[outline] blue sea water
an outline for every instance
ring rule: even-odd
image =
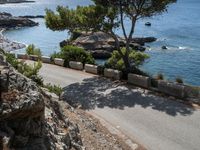
[[[170,6],[167,13],[165,13],[162,15],[147,19],[140,20],[137,24],[136,29],[135,36],[153,36],[158,38],[157,42],[147,44],[150,48],[146,51],[151,57],[141,68],[150,74],[155,75],[158,73],[162,73],[165,74],[166,78],[170,80],[174,80],[178,76],[183,78],[186,83],[200,86],[200,0],[178,0],[178,2]],[[67,31],[63,32],[53,32],[45,27],[44,20],[42,19],[34,19],[41,24],[38,27],[28,28],[23,28],[23,29],[7,31],[5,34],[8,38],[21,42],[28,44],[34,43],[36,46],[40,47],[45,55],[49,55],[55,51],[59,51],[59,42],[69,37]],[[4,11],[12,13],[14,15],[39,15],[44,14],[44,9],[49,8],[55,10],[57,5],[70,6],[72,9],[78,5],[87,5],[92,3],[88,0],[36,0],[36,3],[12,4],[0,5],[0,11]],[[143,24],[148,21],[152,23],[152,27],[147,27]],[[167,51],[160,48],[164,45],[168,47]],[[119,35],[122,35],[121,30],[117,31]],[[126,27],[129,27],[129,23],[126,21]],[[98,60],[99,64],[102,62]]]

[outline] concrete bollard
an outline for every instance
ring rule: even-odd
[[[34,61],[38,61],[39,60],[39,56],[35,55],[29,55],[29,59]]]
[[[27,54],[23,53],[18,53],[17,55],[17,59],[29,59],[29,56]]]
[[[89,73],[96,74],[98,74],[98,66],[89,64],[85,64],[85,71]]]
[[[78,70],[83,70],[83,64],[80,62],[70,61],[69,64],[70,68]]]
[[[122,72],[117,70],[111,69],[106,69],[108,68],[104,69],[104,76],[110,78],[117,80],[120,80],[122,75]]]
[[[60,66],[64,66],[64,60],[59,58],[55,58],[54,61],[55,64]]]
[[[47,56],[42,56],[41,59],[43,63],[51,63],[51,58]]]
[[[172,83],[164,81],[159,81],[158,84],[158,90],[163,93],[179,98],[185,98],[185,91],[184,93],[185,89],[185,86],[180,84]]]
[[[149,88],[150,84],[150,78],[145,76],[138,75],[134,74],[128,74],[128,83],[141,87],[145,88]]]

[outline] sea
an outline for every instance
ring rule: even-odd
[[[140,68],[149,74],[155,76],[159,73],[163,73],[167,80],[174,81],[178,77],[182,78],[185,83],[193,85],[200,86],[200,0],[177,0],[177,3],[173,4],[169,6],[167,12],[150,18],[145,18],[137,22],[134,37],[143,37],[152,36],[158,38],[157,42],[145,44],[148,47],[145,53],[149,53],[150,57]],[[67,31],[58,32],[54,32],[46,28],[44,19],[33,19],[38,22],[39,22],[39,26],[28,28],[24,28],[6,31],[4,34],[6,36],[10,39],[19,42],[27,44],[34,44],[41,49],[44,55],[49,55],[54,52],[59,50],[59,42],[70,37]],[[11,13],[16,16],[29,15],[45,15],[45,8],[56,10],[57,5],[68,6],[71,8],[75,8],[78,5],[88,5],[93,3],[89,0],[36,0],[35,3],[6,4],[0,5],[0,12],[7,12]],[[151,27],[145,26],[145,22],[151,22],[152,26]],[[97,60],[98,63],[103,64],[106,60]],[[116,30],[117,33],[122,36],[121,30]],[[128,22],[124,22],[127,28],[130,26]],[[162,46],[167,46],[166,50],[162,50]],[[25,50],[19,50],[20,52]]]

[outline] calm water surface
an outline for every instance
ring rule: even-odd
[[[150,46],[150,49],[146,51],[151,57],[141,68],[146,71],[155,76],[157,73],[161,73],[165,74],[168,79],[173,80],[177,76],[182,77],[187,83],[195,85],[200,85],[200,16],[200,0],[179,0],[176,4],[170,6],[168,12],[160,16],[157,16],[150,19],[146,19],[142,20],[137,24],[135,36],[153,36],[158,38],[158,41],[147,45]],[[59,42],[69,37],[68,32],[53,32],[46,28],[43,19],[34,19],[41,24],[37,27],[21,29],[9,31],[5,33],[9,38],[14,40],[28,44],[33,43],[42,49],[44,55],[48,55],[54,52],[59,50]],[[39,15],[44,14],[44,9],[49,8],[55,10],[57,5],[61,5],[65,6],[68,5],[73,8],[79,5],[87,5],[91,3],[89,0],[37,0],[36,3],[18,4],[14,4],[0,5],[0,11],[6,11],[11,13],[14,15]],[[143,24],[148,21],[152,22],[152,27],[147,27]],[[168,50],[163,50],[160,48],[164,45],[168,46]],[[122,35],[121,31],[117,31],[119,35]],[[128,21],[125,25],[129,26]]]

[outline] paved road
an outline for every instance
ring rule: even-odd
[[[188,107],[180,103],[147,93],[146,91],[128,87],[124,85],[120,85],[119,83],[115,83],[107,79],[99,78],[90,74],[85,73],[64,68],[46,64],[44,64],[40,72],[40,73],[44,78],[45,82],[50,82],[54,84],[58,84],[64,87],[66,100],[70,103],[72,100],[81,103],[84,109],[108,122],[119,129],[132,139],[137,141],[150,150],[200,150],[200,111]]]

